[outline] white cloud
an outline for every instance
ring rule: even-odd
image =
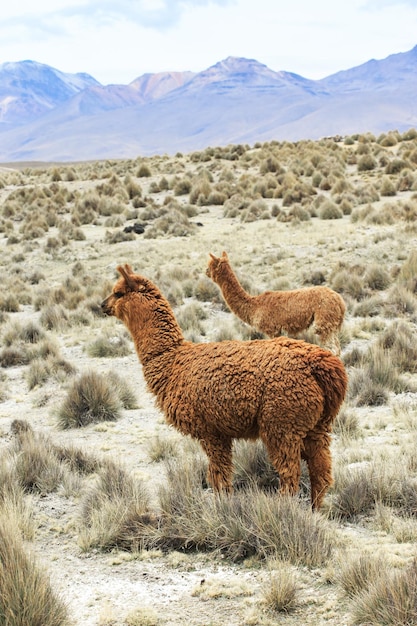
[[[200,71],[229,56],[254,58],[275,70],[293,71],[309,78],[320,78],[342,69],[361,64],[371,58],[383,58],[391,54],[411,49],[417,42],[417,1],[369,0],[352,0],[348,3],[337,3],[331,0],[267,0],[139,0],[37,0],[36,4],[27,0],[8,4],[2,8],[2,19],[0,23],[1,62],[30,59],[51,65],[65,72],[87,71],[104,84],[112,82],[127,83],[143,73],[170,70],[187,70]]]

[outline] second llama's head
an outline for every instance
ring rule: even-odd
[[[210,257],[206,271],[206,275],[210,278],[216,283],[222,268],[226,266],[224,265],[228,265],[228,255],[224,250],[221,257],[215,257],[213,254],[209,253]]]

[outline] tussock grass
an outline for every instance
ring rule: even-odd
[[[92,371],[82,374],[75,380],[68,391],[67,395],[60,407],[57,410],[57,416],[58,426],[63,429],[87,426],[88,424],[104,421],[113,421],[118,419],[120,415],[121,405],[120,399],[112,383],[108,381],[105,377]]]
[[[63,600],[52,588],[46,571],[42,570],[24,547],[20,536],[13,524],[13,520],[8,520],[2,511],[0,514],[0,623],[9,626],[70,626],[71,622],[68,614],[68,610]]]
[[[95,358],[109,358],[126,356],[132,352],[131,344],[126,334],[122,333],[117,335],[106,332],[105,333],[90,343],[86,347],[86,351],[89,356]]]
[[[330,505],[330,512],[332,516],[347,520],[354,520],[373,513],[376,507],[380,505],[385,505],[390,507],[402,516],[417,516],[417,476],[410,468],[410,458],[404,451],[400,462],[398,462],[398,454],[384,454],[369,461],[352,466],[337,464],[334,470],[335,482],[332,492],[332,501]]]
[[[387,572],[391,571],[391,565],[382,556],[373,554],[367,551],[364,551],[359,554],[349,554],[343,553],[343,557],[338,559],[335,568],[336,575],[335,576],[336,581],[341,587],[346,595],[351,598],[362,593],[368,588],[374,585],[380,576],[386,576]]]
[[[379,626],[407,626],[417,623],[417,564],[415,560],[404,570],[392,570],[385,567],[372,585],[370,585],[353,599],[352,605],[353,623],[359,625],[364,623]]]
[[[148,524],[151,526],[153,519],[149,512],[149,496],[143,485],[132,477],[123,469],[111,461],[103,465],[96,482],[87,492],[83,499],[80,520],[80,531],[78,540],[80,547],[84,550],[99,548],[107,551],[114,548],[129,549],[136,551],[142,547],[143,528]]]
[[[297,605],[298,584],[297,579],[292,566],[284,562],[270,562],[269,567],[271,571],[268,575],[267,580],[263,583],[261,591],[262,602],[268,611],[275,613],[287,613],[293,610]]]

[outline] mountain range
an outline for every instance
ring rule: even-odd
[[[201,72],[165,72],[142,75],[127,85],[103,85],[86,73],[69,74],[33,61],[7,62],[0,65],[0,162],[36,161],[61,162],[88,160],[126,158],[202,150],[209,146],[222,146],[239,143],[252,144],[259,141],[317,139],[326,136],[371,132],[377,135],[395,129],[401,132],[417,125],[417,44],[411,51],[391,55],[381,61],[373,59],[359,66],[333,74],[320,80],[310,80],[294,73],[273,70],[253,59],[229,57]]]

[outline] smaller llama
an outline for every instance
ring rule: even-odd
[[[262,440],[274,467],[279,475],[281,492],[294,495],[299,487],[301,458],[306,460],[310,478],[312,507],[319,510],[325,494],[332,482],[330,440],[332,426],[346,393],[347,377],[342,360],[318,346],[283,337],[273,339],[246,341],[235,340],[206,343],[193,343],[185,339],[168,302],[156,285],[141,275],[135,274],[130,265],[118,266],[121,276],[114,286],[112,292],[101,304],[103,312],[122,321],[131,334],[148,388],[156,397],[158,407],[163,411],[168,424],[199,441],[209,461],[208,479],[214,490],[230,492],[232,488],[233,460],[233,441],[237,439]]]
[[[226,252],[219,258],[211,254],[206,273],[220,288],[224,298],[231,311],[243,321],[269,337],[278,337],[284,331],[289,336],[295,338],[302,332],[311,327],[318,336],[321,345],[340,356],[340,344],[338,334],[343,323],[346,307],[344,300],[338,293],[327,287],[321,286],[285,291],[267,291],[258,295],[250,295],[242,287],[232,269]]]

